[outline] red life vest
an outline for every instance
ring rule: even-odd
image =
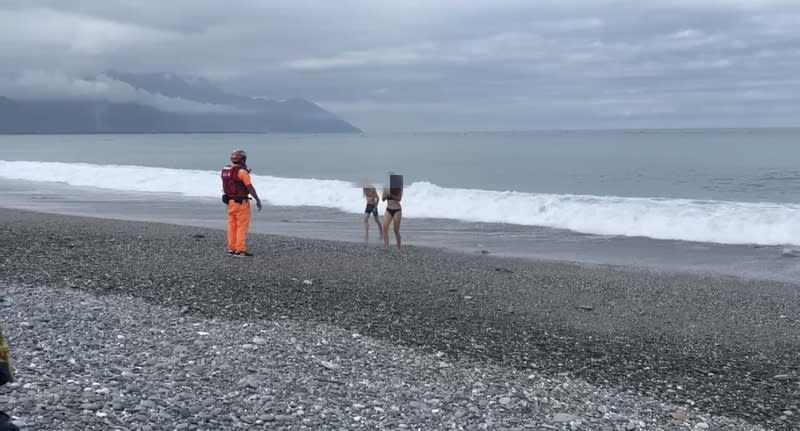
[[[239,179],[238,174],[241,166],[237,164],[225,166],[221,173],[223,192],[231,198],[244,197],[248,197],[249,192],[244,182]]]

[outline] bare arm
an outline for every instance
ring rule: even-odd
[[[259,211],[262,209],[262,204],[260,199],[255,189],[252,185],[247,185],[247,188],[250,195],[251,195],[255,198],[257,207]]]

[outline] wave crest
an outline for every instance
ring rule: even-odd
[[[473,222],[501,223],[556,228],[591,234],[630,236],[735,244],[754,244],[771,245],[793,243],[800,237],[800,206],[792,204],[710,201],[679,199],[527,193],[508,191],[504,192],[472,189],[445,188],[426,182],[414,182],[404,190],[403,212],[406,217],[442,218]],[[218,172],[150,167],[49,162],[0,161],[0,178],[33,181],[59,182],[75,186],[85,186],[131,192],[177,193],[190,197],[217,197],[222,193]],[[361,213],[365,203],[359,187],[347,181],[312,179],[301,179],[254,175],[253,180],[261,198],[272,205],[289,206],[320,206],[352,213]]]

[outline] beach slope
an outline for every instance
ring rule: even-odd
[[[321,326],[423,354],[458,365],[497,367],[516,373],[572,379],[626,396],[657,400],[667,410],[650,412],[658,418],[680,409],[723,416],[774,429],[793,429],[800,415],[798,374],[800,338],[800,290],[794,285],[707,276],[657,273],[619,268],[592,267],[464,255],[411,247],[401,253],[368,245],[310,240],[268,235],[251,235],[249,248],[257,255],[252,259],[234,258],[224,255],[224,232],[200,228],[73,217],[0,209],[0,283],[10,290],[22,288],[68,290],[111,298],[127,298],[207,321],[265,324],[278,321]],[[682,411],[668,421],[684,421]],[[25,329],[16,322],[9,325],[19,331]],[[1,309],[4,317],[15,306]],[[504,406],[514,400],[497,400]]]

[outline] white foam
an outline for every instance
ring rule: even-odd
[[[795,243],[800,236],[800,206],[793,204],[705,201],[681,199],[545,194],[445,188],[426,182],[414,182],[403,191],[403,214],[407,217],[422,217],[549,227],[593,234],[630,236],[736,244],[755,244],[770,245]],[[0,161],[0,178],[64,183],[75,186],[86,186],[130,192],[178,193],[190,197],[218,197],[221,193],[219,172],[135,166],[101,165],[62,163]],[[359,188],[349,182],[336,180],[300,179],[253,175],[254,184],[263,200],[273,205],[288,206],[322,206],[352,213],[361,213],[365,204]]]

